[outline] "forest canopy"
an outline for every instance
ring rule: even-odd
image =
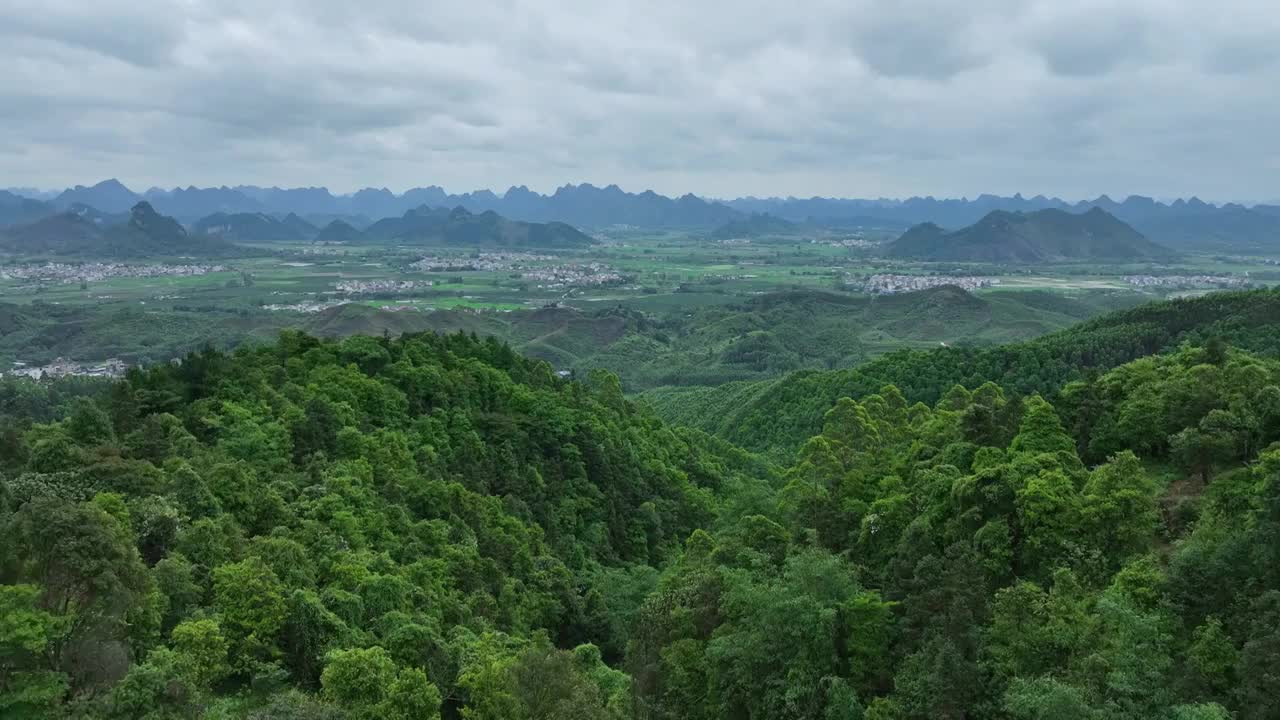
[[[1280,683],[1280,365],[1261,343],[1227,343],[1216,335],[1033,391],[1009,374],[951,385],[922,403],[920,391],[888,383],[826,403],[814,433],[775,464],[699,431],[669,426],[623,396],[618,378],[602,371],[572,382],[501,343],[460,334],[323,340],[288,331],[270,346],[190,354],[182,362],[135,371],[111,386],[5,388],[0,457],[0,716],[24,718],[745,718],[953,718],[1272,718]]]

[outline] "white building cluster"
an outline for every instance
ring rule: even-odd
[[[359,294],[412,292],[416,290],[432,287],[434,283],[430,281],[409,281],[386,279],[377,279],[375,280],[356,280],[342,281],[336,284],[335,288],[337,292],[350,295]]]
[[[1249,280],[1247,276],[1193,275],[1172,275],[1162,276],[1140,275],[1132,275],[1123,279],[1130,285],[1136,287],[1189,288],[1224,287],[1239,287],[1248,284]]]
[[[11,280],[30,280],[55,283],[93,282],[116,278],[138,277],[195,276],[227,271],[227,267],[220,265],[189,264],[179,265],[150,264],[138,265],[114,263],[49,263],[36,265],[0,266],[0,279]]]
[[[262,310],[278,312],[317,313],[335,307],[347,304],[345,301],[303,301],[303,302],[288,304],[269,304],[262,306]]]
[[[413,269],[425,272],[436,271],[506,271],[523,269],[535,263],[555,260],[552,256],[517,252],[499,252],[495,253],[480,253],[476,256],[427,256],[409,265]]]
[[[956,286],[969,291],[996,286],[1000,284],[999,278],[971,276],[903,275],[893,274],[878,274],[870,277],[863,285],[864,292],[875,294],[891,294],[917,291],[944,286]]]
[[[122,377],[128,368],[127,364],[115,357],[96,363],[81,363],[62,358],[58,358],[49,364],[38,366],[31,366],[20,362],[14,363],[14,367],[6,373],[0,373],[0,376],[24,377],[36,380],[73,376],[113,378]]]
[[[600,263],[584,263],[563,265],[533,269],[522,273],[522,279],[536,281],[539,288],[552,289],[569,287],[596,286],[615,284],[623,281],[624,277],[611,267]]]

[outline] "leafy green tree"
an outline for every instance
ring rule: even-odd
[[[395,720],[438,719],[441,702],[440,693],[421,670],[411,668],[399,669],[381,646],[364,649],[336,650],[328,654],[321,680],[324,695],[358,718],[388,718]]]
[[[18,719],[52,717],[68,691],[68,678],[66,673],[49,668],[48,655],[55,640],[61,633],[59,626],[63,620],[38,606],[41,592],[36,585],[0,585],[0,714]]]
[[[183,622],[172,629],[172,644],[180,672],[197,688],[207,690],[230,673],[228,658],[229,645],[216,619],[202,619]]]
[[[1104,712],[1092,706],[1082,690],[1050,677],[1041,677],[1033,679],[1016,678],[1004,696],[1003,705],[1009,716],[1018,720],[1086,720],[1105,717]]]
[[[254,659],[263,660],[272,658],[277,652],[277,639],[287,617],[287,607],[283,587],[270,568],[256,555],[238,563],[223,565],[214,570],[213,579],[214,604],[233,649],[236,670],[246,671]]]

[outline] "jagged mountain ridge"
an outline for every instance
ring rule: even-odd
[[[763,212],[786,221],[907,227],[928,221],[952,229],[973,224],[992,211],[1027,212],[1050,209],[1081,213],[1097,206],[1128,223],[1153,240],[1177,248],[1243,243],[1255,248],[1273,247],[1280,242],[1280,205],[1211,204],[1194,197],[1166,203],[1135,194],[1119,202],[1105,195],[1072,203],[1055,197],[981,195],[975,198],[941,199],[928,196],[903,199],[809,198],[744,198],[717,200],[690,195],[672,198],[650,191],[631,193],[616,186],[564,185],[547,196],[516,185],[499,195],[487,189],[453,195],[437,185],[413,188],[399,195],[386,188],[365,188],[348,195],[336,194],[325,188],[237,187],[153,189],[137,194],[113,178],[89,187],[70,188],[48,202],[48,215],[79,202],[109,212],[124,212],[139,200],[147,200],[159,211],[189,224],[214,213],[266,213],[280,218],[289,213],[310,216],[387,218],[394,217],[421,206],[462,207],[476,214],[490,209],[510,219],[533,222],[560,221],[584,228],[617,225],[710,229]],[[0,223],[15,224],[4,215],[0,209]]]

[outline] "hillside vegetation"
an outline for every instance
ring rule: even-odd
[[[987,348],[952,347],[923,351],[897,351],[856,367],[826,372],[797,372],[773,380],[693,388],[665,387],[641,395],[667,421],[702,429],[740,446],[786,459],[820,427],[823,415],[839,397],[868,395],[887,383],[896,384],[910,401],[937,402],[955,383],[971,387],[990,380],[1019,395],[1050,394],[1093,370],[1104,370],[1141,357],[1172,349],[1184,342],[1203,344],[1216,337],[1271,356],[1280,352],[1276,323],[1280,315],[1280,289],[1218,294],[1154,303],[1096,317],[1073,327],[1032,340]]]
[[[570,383],[497,341],[436,334],[326,341],[288,332],[275,344],[226,355],[208,351],[128,377],[101,395],[38,393],[0,420],[0,617],[0,709],[7,718],[348,718],[754,720],[1033,718],[1260,720],[1273,717],[1280,657],[1280,363],[1213,340],[1068,383],[1052,401],[1002,388],[998,381],[1040,381],[1034,370],[946,388],[935,403],[914,402],[894,384],[830,403],[785,471],[695,431],[670,428],[624,398],[616,378],[604,372]],[[1277,334],[1249,321],[1276,298],[1256,293],[1217,300],[1216,309],[1179,304],[1182,338],[1235,326],[1241,339]],[[1086,324],[1093,336],[1149,343],[1142,326],[1175,316],[1168,306]],[[1113,359],[1121,344],[1082,348]],[[974,374],[996,367],[975,354]]]

